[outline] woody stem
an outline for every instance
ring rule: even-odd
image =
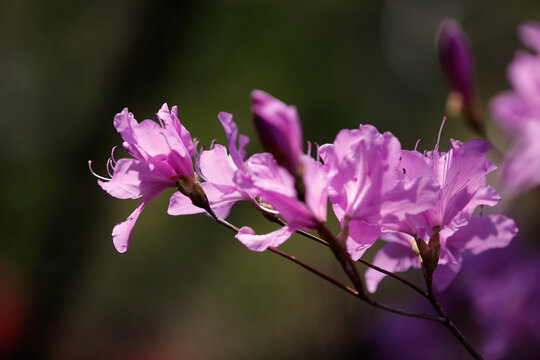
[[[369,267],[390,277],[391,277],[409,287],[418,293],[425,298],[429,299],[427,292],[423,290],[419,287],[408,280],[392,272],[382,268],[360,257],[357,261]],[[308,232],[300,230],[295,231],[300,235],[315,241],[321,244],[328,246],[330,244],[326,241]],[[268,219],[283,226],[287,223],[277,216],[274,216]]]
[[[442,306],[439,302],[433,290],[433,276],[426,269],[422,262],[422,269],[427,288],[428,298],[433,307],[438,314],[444,319],[443,323],[466,349],[473,358],[479,360],[484,359],[480,354],[468,341],[448,316]]]

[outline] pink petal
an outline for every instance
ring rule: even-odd
[[[490,110],[497,122],[507,130],[513,132],[522,132],[524,127],[535,115],[535,110],[532,105],[535,104],[528,101],[519,94],[514,91],[506,91],[494,97],[489,104]]]
[[[430,208],[434,207],[437,202],[440,190],[439,185],[434,181],[433,177],[421,177],[410,180],[399,181],[392,190],[383,195],[381,206],[381,215],[386,219],[383,221],[391,221],[395,222],[404,220],[407,214],[411,215],[419,213]]]
[[[289,224],[296,224],[301,227],[310,228],[315,227],[317,220],[309,209],[301,202],[296,197],[296,195],[293,197],[273,191],[263,191],[259,194],[264,198],[262,199],[272,205]]]
[[[307,155],[303,157],[304,170],[303,179],[306,191],[305,194],[305,201],[308,207],[317,220],[322,222],[326,221],[328,196],[327,193],[328,184],[323,172],[321,164]]]
[[[400,167],[402,168],[403,172],[407,178],[428,177],[434,178],[433,170],[428,162],[428,158],[418,151],[414,151],[402,150],[401,154],[401,158]]]
[[[131,112],[130,114],[126,108],[121,113],[117,114],[114,119],[114,124],[117,130],[127,144],[127,148],[135,157],[147,160],[152,157],[169,153],[170,149],[165,140],[163,128],[158,124],[151,120],[145,120],[138,124]]]
[[[237,168],[227,153],[227,149],[223,146],[217,143],[212,150],[203,151],[199,159],[199,165],[202,177],[207,181],[212,183],[230,187],[232,191],[235,190],[236,186],[233,180]]]
[[[124,253],[128,248],[130,242],[130,238],[132,230],[139,216],[146,205],[150,200],[154,198],[157,194],[149,194],[142,198],[139,204],[129,217],[124,221],[117,224],[114,228],[112,232],[113,243],[116,249],[120,253]]]
[[[225,131],[228,141],[228,149],[231,157],[233,161],[237,168],[242,168],[244,159],[246,155],[245,151],[245,147],[249,141],[248,137],[240,134],[239,145],[237,148],[238,129],[237,124],[232,120],[233,118],[232,114],[224,112],[220,112],[218,115],[218,119],[219,119]]]
[[[371,225],[361,220],[354,220],[354,219],[349,222],[349,237],[346,244],[348,252],[353,260],[358,260],[364,253],[368,248],[372,246],[377,239],[381,232],[380,226]]]
[[[280,245],[288,239],[298,228],[295,228],[288,225],[270,233],[263,235],[256,235],[253,229],[249,227],[243,227],[240,229],[235,237],[247,247],[253,251],[263,251],[270,247],[276,247]]]
[[[534,104],[536,103],[537,99],[540,95],[540,61],[538,57],[525,51],[517,51],[513,60],[508,67],[508,78],[513,86],[514,89],[520,96]]]
[[[395,273],[407,271],[411,266],[419,267],[420,263],[417,256],[410,247],[395,243],[389,243],[377,252],[373,261],[373,264],[378,266],[384,269]],[[374,293],[377,289],[379,283],[386,275],[371,268],[368,268],[365,273],[365,278],[366,286],[369,292]]]
[[[451,283],[455,278],[461,267],[461,258],[458,263],[449,263],[443,264],[439,263],[433,274],[433,283],[436,288],[440,291],[445,290]]]
[[[170,186],[170,181],[164,180],[160,177],[155,175],[144,162],[135,159],[123,158],[116,163],[113,176],[110,181],[104,181],[98,180],[98,184],[108,193],[112,196],[122,199],[133,199],[138,198],[148,193],[155,192],[159,192]]]
[[[529,21],[522,24],[518,29],[520,37],[523,43],[529,47],[533,49],[540,54],[540,23],[533,21]]]
[[[249,171],[253,189],[246,188],[245,191],[255,190],[254,187],[265,191],[278,193],[292,198],[296,198],[296,192],[294,188],[294,178],[290,175],[288,171],[278,165],[270,153],[260,153],[252,155],[247,162],[248,173]],[[247,185],[251,181],[247,181],[242,185]]]
[[[515,193],[520,193],[532,189],[540,184],[540,162],[538,159],[540,152],[540,141],[538,141],[540,134],[540,124],[531,123],[525,128],[526,130],[518,138],[515,145],[507,155],[503,168],[502,179],[506,188]]]
[[[492,248],[499,248],[506,247],[516,235],[518,230],[514,221],[506,216],[500,215],[491,215],[486,217],[481,217],[473,216],[470,220],[467,226],[462,227],[448,239],[446,245],[455,252],[469,251],[475,255]]]
[[[190,157],[194,155],[196,150],[193,141],[189,132],[181,123],[178,117],[177,106],[172,107],[171,111],[169,111],[168,106],[165,102],[157,113],[157,117],[164,122],[165,126],[168,130],[174,130],[178,136],[180,141],[187,152],[187,156]]]
[[[192,204],[192,200],[178,191],[171,196],[167,213],[174,216],[201,213],[205,212],[205,210]]]

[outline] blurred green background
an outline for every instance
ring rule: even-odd
[[[363,335],[377,319],[378,312],[274,254],[249,252],[229,232],[203,215],[172,217],[165,214],[172,189],[148,205],[135,227],[129,252],[118,255],[109,236],[115,223],[126,219],[138,202],[111,198],[99,188],[86,165],[91,158],[98,173],[103,173],[111,147],[122,144],[112,125],[113,116],[127,106],[139,120],[153,117],[163,102],[179,106],[182,123],[205,145],[215,138],[223,143],[224,133],[216,117],[219,110],[233,113],[242,133],[250,136],[249,154],[260,150],[250,118],[249,92],[257,87],[299,107],[305,138],[318,143],[331,142],[339,130],[370,122],[383,131],[392,131],[408,149],[421,137],[421,149],[434,146],[448,89],[440,70],[433,43],[439,22],[448,16],[460,20],[475,49],[479,91],[485,102],[497,92],[508,88],[504,69],[519,45],[514,28],[525,19],[540,19],[540,4],[537,0],[501,1],[440,1],[423,0],[355,1],[317,0],[305,1],[235,0],[195,1],[53,1],[5,0],[0,3],[0,109],[3,134],[0,151],[2,181],[0,263],[0,356],[4,358],[89,359],[339,359],[375,357]],[[331,253],[305,239],[293,237],[282,248],[342,279]],[[237,225],[252,225],[261,231],[273,229],[249,205],[238,204],[229,219]],[[457,119],[450,119],[442,136],[465,140],[475,136]],[[398,306],[405,294],[384,281],[378,297]]]

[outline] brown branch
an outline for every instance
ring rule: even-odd
[[[399,281],[414,290],[425,298],[429,299],[428,293],[416,285],[404,278],[392,272],[382,268],[360,257],[357,261],[373,269]],[[313,240],[321,244],[328,246],[328,242],[308,232],[301,230],[295,232],[305,237]],[[274,216],[268,220],[270,220],[284,226],[288,224],[277,216]]]
[[[363,295],[357,291],[326,274],[314,268],[293,256],[283,251],[273,247],[269,247],[268,250],[293,262],[338,287],[350,294],[365,301],[370,305],[379,309],[405,316],[423,319],[438,322],[445,322],[444,318],[439,317],[428,314],[416,313],[410,312],[384,304],[378,302],[366,295],[363,287],[361,287],[364,291]],[[225,220],[221,218],[208,206],[205,210],[219,223],[236,233],[239,231],[239,228]],[[351,263],[355,270],[354,262]]]
[[[422,262],[422,269],[426,283],[429,299],[432,305],[435,310],[444,320],[442,323],[447,327],[458,340],[467,350],[472,357],[477,360],[482,360],[483,358],[480,354],[468,341],[461,332],[447,315],[441,304],[439,302],[433,290],[433,279],[432,274],[428,273]]]

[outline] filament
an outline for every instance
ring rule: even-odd
[[[88,160],[88,164],[90,172],[96,177],[99,179],[106,181],[111,181],[112,179],[101,176],[94,172],[91,165],[92,163],[92,161],[90,160]]]
[[[115,158],[114,157],[114,153],[117,147],[118,146],[114,146],[111,151],[111,155],[110,159],[112,160],[112,164],[115,165],[116,165],[116,161],[117,162]]]
[[[447,119],[447,116],[443,116],[442,122],[440,127],[437,139],[437,143],[435,149],[438,151],[440,140],[440,139],[444,125]]]
[[[418,146],[421,141],[421,139],[418,139],[415,145],[414,150],[415,151],[417,151]]]
[[[114,167],[112,162],[112,158],[109,158],[107,161],[106,167],[108,175],[112,178],[114,176],[111,174],[111,170],[112,168],[112,173],[114,173]]]

